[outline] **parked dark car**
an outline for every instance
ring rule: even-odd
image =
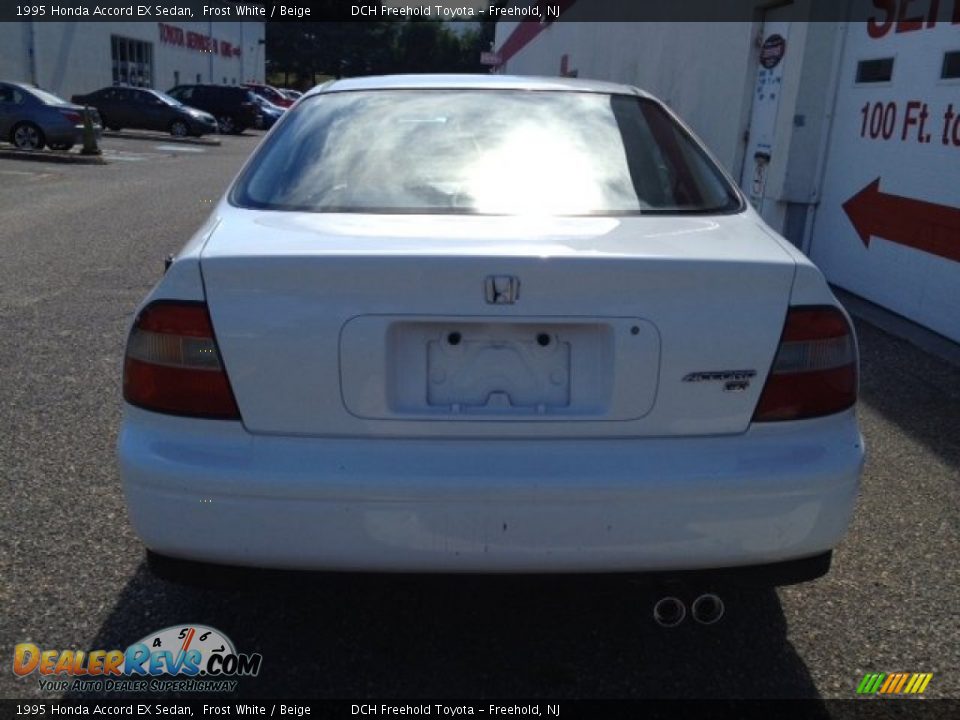
[[[282,108],[286,108],[292,106],[294,101],[284,95],[284,93],[278,89],[268,85],[255,83],[244,83],[243,86],[251,90],[259,96],[276,105]]]
[[[177,137],[183,137],[188,135],[199,136],[217,131],[218,126],[215,118],[207,112],[185,105],[178,100],[163,93],[147,88],[111,86],[83,95],[75,95],[71,98],[74,103],[96,107],[104,125],[114,131],[126,128],[166,131]]]
[[[285,108],[272,103],[258,94],[256,98],[259,105],[262,118],[262,123],[261,127],[264,129],[269,129],[281,118],[285,111]]]
[[[9,82],[0,82],[0,140],[6,140],[21,149],[38,150],[46,146],[56,150],[68,150],[75,145],[83,142],[84,121],[83,116],[84,108],[70,103],[55,95],[35,87],[21,83]],[[99,139],[101,128],[99,119],[94,110],[93,121],[95,135]]]
[[[222,133],[242,133],[245,129],[258,126],[259,106],[251,90],[238,86],[200,84],[178,85],[167,93],[184,104],[206,111],[215,117]]]

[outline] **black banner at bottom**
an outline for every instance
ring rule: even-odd
[[[280,720],[307,718],[353,718],[357,720],[392,718],[525,718],[637,718],[677,718],[690,717],[705,720],[714,718],[763,719],[883,720],[897,718],[928,720],[960,717],[960,699],[879,700],[874,698],[855,700],[573,700],[566,699],[536,700],[341,700],[229,700],[188,698],[176,700],[126,699],[91,699],[53,700],[0,700],[0,718],[56,720],[73,717],[197,718],[224,717],[276,718]]]

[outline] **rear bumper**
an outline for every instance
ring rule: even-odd
[[[853,410],[823,419],[755,426],[739,436],[626,440],[458,440],[294,438],[248,434],[239,423],[162,416],[127,406],[119,442],[119,461],[132,523],[147,546],[162,555],[215,563],[288,569],[455,572],[666,572],[763,565],[818,556],[834,548],[845,532],[855,504],[864,451]]]
[[[45,139],[48,144],[73,145],[81,145],[84,140],[84,131],[83,126],[77,126],[66,125],[60,126],[44,128]],[[102,128],[98,125],[94,125],[94,135],[98,143],[101,140]]]
[[[828,573],[832,560],[832,550],[815,556],[773,563],[757,565],[672,571],[625,571],[603,574],[605,578],[628,578],[632,584],[657,587],[692,588],[770,587],[791,585],[811,581]],[[210,588],[264,586],[274,587],[282,582],[296,584],[316,578],[314,572],[303,570],[280,570],[256,568],[175,558],[150,552],[147,558],[151,573],[163,579],[180,584]],[[573,579],[584,574],[563,574],[563,579]],[[425,577],[424,573],[404,575],[409,578]],[[503,574],[497,575],[488,573],[487,577],[510,577]],[[597,577],[596,572],[589,577]]]

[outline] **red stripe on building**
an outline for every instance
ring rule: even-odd
[[[503,44],[497,51],[500,56],[500,63],[504,64],[526,46],[545,29],[552,24],[552,20],[548,21],[542,16],[527,18],[520,22]],[[556,0],[552,4],[559,5],[561,14],[565,12],[573,5],[576,0]]]

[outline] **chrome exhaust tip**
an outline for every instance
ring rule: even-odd
[[[691,614],[695,621],[704,625],[710,625],[719,621],[723,616],[725,612],[725,607],[723,602],[719,596],[711,593],[706,593],[696,598],[691,605]]]
[[[675,627],[683,621],[686,615],[686,608],[683,602],[675,597],[670,596],[659,599],[655,604],[653,610],[653,616],[656,622],[662,627]]]

